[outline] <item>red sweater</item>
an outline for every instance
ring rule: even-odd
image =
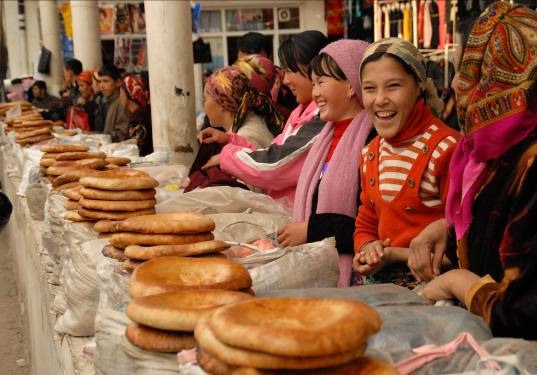
[[[361,203],[356,221],[356,227],[354,235],[354,249],[357,254],[363,245],[371,241],[389,239],[393,247],[408,247],[411,240],[417,235],[430,223],[444,216],[445,204],[447,195],[449,162],[455,147],[455,142],[461,135],[438,120],[432,125],[413,143],[405,147],[404,151],[399,153],[402,163],[412,164],[408,170],[401,170],[393,174],[391,180],[389,173],[385,173],[393,163],[395,156],[385,157],[392,163],[386,163],[379,173],[379,159],[383,159],[380,150],[381,139],[378,135],[363,151],[360,172],[361,193],[360,197]],[[431,195],[431,188],[438,193],[436,198]],[[391,195],[385,194],[390,189],[396,190]],[[409,155],[415,156],[413,160],[407,160]],[[429,183],[434,180],[434,187]],[[402,175],[402,179],[394,178]]]

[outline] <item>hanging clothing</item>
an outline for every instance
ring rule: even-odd
[[[432,20],[429,1],[424,1],[424,12],[423,35],[423,48],[427,49],[432,48],[433,28]]]
[[[424,30],[425,10],[425,5],[426,1],[425,0],[421,0],[420,2],[419,0],[418,21],[418,45],[421,49],[422,48],[424,43]]]
[[[403,13],[403,39],[404,39],[411,42],[412,41],[411,26],[411,19],[410,15],[411,9],[407,6],[405,6]]]
[[[389,6],[388,8],[387,6],[383,8],[384,16],[384,38],[389,38],[390,36],[390,30],[391,26],[390,22],[390,13]]]
[[[440,33],[439,14],[439,9],[438,5],[436,1],[432,1],[429,5],[429,9],[431,20],[431,24],[432,32],[431,37],[430,48],[434,49],[438,48],[439,44]],[[443,23],[442,27],[445,31],[445,26]]]
[[[439,39],[438,48],[443,48],[447,42],[447,24],[448,18],[446,13],[447,3],[450,3],[451,0],[445,1],[440,1],[436,3],[438,8],[438,13],[439,25],[438,29],[439,33]]]

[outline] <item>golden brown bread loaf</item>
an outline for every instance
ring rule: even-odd
[[[142,216],[125,220],[119,225],[119,229],[126,232],[132,232],[152,234],[162,233],[171,234],[169,233],[180,234],[190,234],[208,232],[214,230],[215,226],[214,221],[209,217],[205,215],[191,212],[181,212],[177,213],[165,213],[148,216]]]
[[[169,353],[175,353],[182,350],[191,349],[196,347],[196,343],[192,334],[190,333],[162,331],[143,326],[133,323],[128,326],[126,332],[127,339],[134,345],[142,349],[150,351]]]

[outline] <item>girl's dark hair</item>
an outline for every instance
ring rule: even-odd
[[[456,32],[460,35],[461,45],[461,49],[463,52],[466,47],[471,30],[476,21],[480,16],[480,12],[473,11],[465,17],[459,21],[457,21],[457,25]]]
[[[325,53],[321,53],[315,57],[310,61],[308,72],[310,80],[313,72],[318,76],[327,76],[335,79],[339,81],[344,81],[348,79],[335,60],[329,55]]]
[[[376,52],[364,59],[361,65],[362,67],[360,72],[360,76],[362,75],[363,69],[367,63],[368,63],[380,60],[384,56],[388,57],[396,61],[404,68],[405,72],[411,75],[418,84],[420,81],[413,69],[399,57],[389,53],[381,51]]]
[[[307,72],[300,68],[300,65],[307,67],[312,59],[329,43],[328,38],[321,32],[314,30],[309,30],[292,36],[283,43],[281,45],[278,51],[278,54],[282,67],[287,70],[293,72],[299,72],[305,76],[307,75]]]

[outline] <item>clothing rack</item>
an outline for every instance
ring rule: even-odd
[[[437,49],[439,48],[431,49],[419,48],[418,24],[419,20],[419,1],[417,0],[374,0],[374,23],[380,22],[382,26],[383,16],[382,6],[395,7],[400,7],[397,9],[401,9],[410,5],[412,12],[412,42],[420,51],[426,59],[440,55],[442,55],[445,61],[444,84],[444,88],[449,87],[449,72],[447,68],[450,60],[450,54],[454,52],[456,44],[450,43],[447,38],[448,22],[440,26],[445,28],[446,39],[443,48]],[[451,1],[452,23],[453,34],[455,34],[456,24],[458,0],[439,0],[442,1]],[[375,41],[383,39],[382,28],[379,28],[376,23],[374,26],[374,39]],[[432,0],[420,0],[429,2]]]

